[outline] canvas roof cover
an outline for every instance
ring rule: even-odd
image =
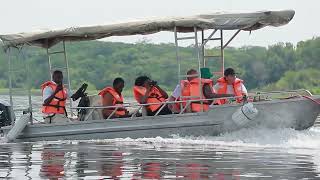
[[[105,25],[74,27],[58,30],[48,30],[33,32],[13,34],[4,35],[0,35],[3,45],[5,48],[18,46],[26,44],[46,48],[48,48],[64,40],[67,41],[72,41],[93,40],[113,36],[142,35],[156,33],[162,31],[173,31],[176,26],[178,32],[193,32],[195,26],[200,29],[206,30],[208,29],[241,30],[250,31],[259,29],[268,26],[275,26],[275,27],[287,24],[293,17],[295,13],[293,10],[283,10],[281,11],[262,11],[250,13],[216,13],[182,17],[170,17],[146,20],[115,24]]]

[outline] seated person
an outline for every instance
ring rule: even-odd
[[[234,69],[230,68],[226,68],[224,72],[224,77],[219,78],[217,81],[217,82],[214,87],[215,91],[219,94],[232,94],[239,98],[236,98],[236,102],[241,103],[243,98],[241,97],[245,95],[247,96],[248,94],[247,90],[243,83],[243,80],[240,79],[236,77],[236,73],[235,73]],[[228,102],[227,99],[221,99],[220,102],[220,104],[224,104]]]
[[[159,109],[163,106],[162,102],[165,102],[168,97],[167,93],[161,88],[157,85],[157,82],[151,80],[149,77],[145,76],[141,76],[135,79],[135,85],[133,89],[134,96],[138,103],[143,104],[156,103],[160,103],[158,104],[153,104],[146,106],[147,114],[148,116],[152,116],[156,114]],[[166,104],[162,109],[159,113],[159,115],[171,114],[172,113]]]
[[[190,69],[187,73],[187,80],[182,80],[179,85],[177,85],[170,99],[188,100],[209,99],[225,97],[230,97],[234,95],[226,94],[217,94],[212,87],[214,82],[210,79],[212,75],[208,77],[199,78],[198,72],[194,69]],[[186,108],[186,112],[195,112],[208,111],[211,104],[219,104],[218,100],[212,101],[214,100],[205,100],[203,101],[192,101],[190,105],[190,108]],[[181,109],[180,107],[176,105],[171,105],[172,109],[174,109],[174,112]],[[185,107],[187,103],[183,102],[181,107]],[[201,84],[201,90],[202,92],[200,96],[200,82]]]
[[[124,80],[121,78],[115,78],[113,82],[113,87],[106,87],[98,94],[101,96],[102,100],[102,106],[119,106],[119,107],[114,113],[112,112],[117,108],[115,107],[107,108],[103,109],[102,113],[104,118],[107,119],[112,113],[114,114],[109,118],[118,118],[129,117],[129,114],[126,108],[123,107],[123,104],[124,100],[122,94],[121,94],[124,87]]]
[[[43,115],[45,123],[59,123],[70,122],[70,121],[67,117],[67,112],[65,107],[66,103],[66,100],[68,96],[68,92],[66,88],[63,85],[63,74],[61,71],[57,70],[52,73],[52,81],[48,81],[44,83],[41,85],[43,101],[42,110]]]

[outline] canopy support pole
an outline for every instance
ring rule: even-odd
[[[176,49],[175,47],[176,52],[175,50],[176,54],[176,58],[178,66],[178,83],[180,83],[181,77],[180,78],[181,72],[181,64],[179,54],[179,50],[178,39],[177,32],[177,28],[175,25],[174,30],[175,43]]]
[[[225,49],[231,42],[241,31],[242,30],[238,30],[227,42],[224,46],[223,44],[223,49]]]
[[[208,38],[205,39],[204,35],[204,31],[202,31],[202,42],[201,46],[202,52],[202,58],[203,64],[202,62],[203,67],[206,67],[206,60],[205,49],[205,45],[211,40],[216,40],[219,38],[212,38],[218,30],[219,29],[215,29],[208,37]]]
[[[66,74],[67,82],[64,86],[67,86],[68,92],[70,95],[71,91],[71,82],[70,77],[69,64],[66,52],[66,45],[64,40],[62,43],[62,50],[53,52],[50,52],[49,48],[47,48],[47,53],[48,61],[49,73],[51,81],[52,79],[52,74],[54,70],[60,70]],[[63,54],[64,67],[56,67],[51,64],[53,63],[51,57],[52,55],[56,55],[59,54]],[[68,95],[69,104],[71,115],[73,115],[73,111],[72,107],[73,107],[72,103],[72,99]]]
[[[181,74],[181,64],[179,54],[178,36],[177,32],[177,28],[175,25],[174,30],[175,46],[176,46],[175,50],[176,54],[176,58],[178,67],[178,83],[176,84],[180,85],[182,83],[180,83],[182,79]],[[183,107],[182,103],[178,103],[180,104],[180,109],[181,111]],[[180,87],[180,93],[182,93],[182,87]]]
[[[69,97],[68,95],[70,109],[71,115],[73,115],[72,104],[72,99],[70,98],[71,88],[72,90],[71,86],[71,82],[69,74],[70,74],[69,67],[69,65],[66,52],[66,48],[65,41],[63,41],[63,45],[64,57],[66,67],[66,71],[68,80],[68,89]]]
[[[178,84],[180,84],[181,80],[190,76],[181,73],[181,59],[179,55],[179,46],[178,41],[187,40],[194,40],[194,50],[196,56],[195,58],[191,58],[197,61],[197,68],[198,74],[195,76],[191,76],[201,78],[202,56],[201,57],[202,47],[202,42],[200,47],[199,45],[198,34],[198,29],[195,25],[193,28],[194,30],[194,36],[186,37],[178,37],[178,34],[177,27],[174,27],[174,32],[176,51],[176,57],[178,65]],[[203,93],[202,90],[202,83],[200,80],[199,85],[199,97],[195,97],[201,99]],[[180,103],[180,113],[182,112],[183,108],[182,103]],[[180,95],[182,95],[182,88],[184,87],[180,87]],[[203,107],[202,105],[201,109],[202,113],[204,111]],[[202,103],[204,102],[200,101],[201,104],[204,104]]]
[[[217,72],[213,72],[214,75],[218,75],[221,76],[223,75],[224,67],[224,57],[223,40],[223,31],[221,28],[220,31],[220,36],[213,38],[215,34],[219,31],[219,29],[214,29],[212,33],[206,38],[204,37],[204,33],[203,31],[202,40],[202,46],[201,44],[202,52],[202,56],[203,66],[204,68],[207,67],[207,60],[214,60],[219,59],[221,63],[221,66]],[[206,54],[205,47],[205,45],[210,41],[218,41],[219,43],[220,54],[216,55],[214,55]]]
[[[195,38],[195,47],[198,64],[198,72],[199,76],[198,74],[199,80],[199,99],[202,99],[203,95],[203,91],[201,77],[202,79],[201,74],[201,66],[200,53],[198,39],[198,31],[196,26],[194,26],[194,31],[195,35],[194,40]],[[201,112],[203,112],[204,111],[203,102],[204,101],[200,101],[201,107]],[[202,47],[201,45],[200,47]]]
[[[11,59],[12,61],[11,53],[11,49],[10,46],[7,50],[7,51],[6,55],[7,53],[8,63],[8,72],[9,70],[8,74],[9,88],[9,94],[10,104],[13,109],[13,105],[12,90],[12,69],[11,65],[12,67],[11,62],[12,64]]]
[[[220,53],[221,57],[221,71],[220,75],[223,76],[224,74],[224,68],[225,70],[224,63],[224,47],[223,43],[224,45],[223,38],[223,31],[221,28],[220,33],[220,38],[221,38],[220,42],[221,42],[220,46],[220,50],[221,54]]]
[[[51,72],[52,74],[51,63],[51,58],[49,54],[49,48],[47,48],[47,52],[48,62],[49,74],[49,78],[52,82],[52,77]]]
[[[26,74],[27,84],[28,96],[28,100],[29,106],[28,110],[30,113],[30,119],[29,119],[31,126],[33,123],[33,112],[32,114],[33,110],[32,105],[31,88],[31,84],[30,71],[29,65],[28,65],[26,56],[25,51],[22,46],[21,51],[22,59],[24,62],[26,69]]]

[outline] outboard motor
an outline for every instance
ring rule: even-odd
[[[4,101],[0,101],[0,128],[6,126],[12,125],[12,122],[13,124],[15,118],[12,107],[11,108],[10,104]]]

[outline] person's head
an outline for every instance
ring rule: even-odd
[[[122,78],[118,77],[119,78],[115,78],[113,82],[113,88],[119,93],[121,93],[124,87],[124,80]]]
[[[136,78],[135,82],[135,86],[141,86],[145,87],[148,86],[148,85],[150,82],[151,81],[149,77],[147,76],[140,76]]]
[[[234,83],[234,82],[236,78],[236,74],[233,68],[227,68],[226,70],[225,68],[224,75],[224,76],[228,84],[230,84]]]
[[[63,75],[62,71],[58,70],[55,70],[52,74],[52,79],[55,83],[60,85],[61,84],[63,83]]]
[[[187,75],[194,75],[194,77],[187,77],[187,80],[190,81],[196,78],[196,76],[198,73],[195,69],[191,69],[187,71]]]

